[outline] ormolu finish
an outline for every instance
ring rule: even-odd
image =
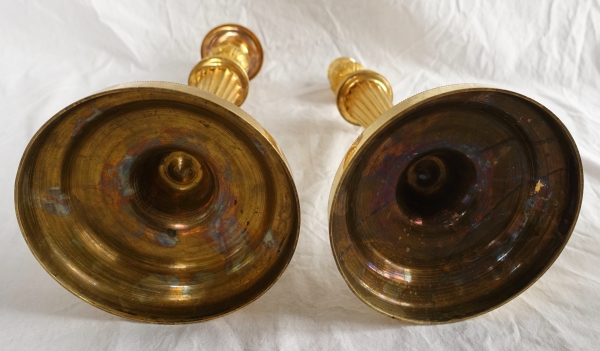
[[[366,128],[381,115],[392,107],[393,92],[389,83],[384,77],[377,73],[369,70],[365,70],[362,65],[350,58],[343,57],[334,61],[329,67],[328,74],[332,90],[337,94],[337,105],[340,112],[345,119],[349,122],[356,125],[360,125]]]
[[[245,101],[249,88],[249,82],[259,71],[262,65],[263,57],[263,52],[259,41],[253,33],[244,27],[238,25],[227,24],[218,27],[210,31],[205,38],[201,47],[201,54],[203,58],[191,71],[187,84],[215,94],[239,106]]]
[[[369,126],[352,146],[337,173],[330,197],[330,236],[333,252],[340,271],[351,289],[365,303],[388,316],[416,323],[441,323],[462,320],[491,310],[510,300],[536,281],[551,265],[565,246],[575,224],[581,203],[583,184],[581,161],[574,141],[556,116],[534,100],[507,90],[465,84],[434,89],[417,95],[391,108]]]
[[[25,151],[17,176],[15,198],[18,220],[28,245],[43,267],[65,288],[95,306],[121,316],[152,323],[184,323],[214,318],[235,310],[256,299],[278,279],[292,257],[299,232],[299,207],[297,195],[287,164],[272,137],[253,119],[238,107],[214,95],[196,88],[170,83],[148,83],[124,84],[85,98],[60,111],[38,131]]]

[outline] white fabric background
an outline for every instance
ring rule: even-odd
[[[395,1],[389,0],[261,1],[132,1],[0,0],[0,290],[0,350],[75,350],[266,349],[297,350],[432,349],[465,350],[600,349],[600,251],[598,207],[600,203],[600,9],[599,1],[466,1]],[[257,301],[231,315],[209,322],[179,326],[148,325],[125,320],[90,306],[60,287],[38,264],[24,242],[16,221],[13,203],[14,180],[21,155],[36,130],[55,113],[72,102],[111,85],[135,80],[160,80],[186,83],[189,71],[199,59],[199,44],[209,29],[231,21],[251,28],[261,40],[266,54],[263,69],[252,82],[249,97],[243,107],[272,133],[289,161],[298,188],[302,209],[301,235],[295,255],[279,282]],[[396,103],[413,94],[441,85],[464,82],[484,83],[521,92],[545,104],[563,120],[577,142],[585,169],[585,191],[581,215],[568,245],[554,265],[534,286],[505,306],[477,318],[449,325],[415,326],[392,320],[370,309],[353,295],[336,269],[328,241],[327,200],[332,178],[347,149],[362,130],[344,122],[337,111],[325,74],[330,61],[342,55],[351,56],[387,77],[394,87]]]

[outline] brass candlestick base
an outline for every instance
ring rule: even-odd
[[[347,121],[367,127],[348,152],[335,177],[329,203],[331,245],[338,268],[352,291],[366,304],[390,317],[423,324],[454,322],[485,313],[509,301],[535,282],[551,265],[563,249],[575,225],[582,199],[583,182],[581,161],[573,139],[557,117],[536,101],[510,91],[469,84],[441,87],[424,92],[391,107],[391,89],[385,78],[364,68],[351,59],[341,58],[330,65],[329,76],[341,114]]]
[[[203,89],[171,83],[138,83],[124,84],[77,101],[54,116],[33,137],[22,158],[15,185],[15,207],[21,229],[31,250],[40,263],[63,287],[92,305],[120,316],[151,323],[187,323],[215,318],[239,309],[257,298],[274,284],[292,257],[298,237],[300,216],[298,197],[287,163],[272,137],[249,115],[225,99],[240,105],[247,92],[247,80],[258,72],[262,59],[260,44],[251,32],[240,26],[226,25],[210,32],[202,46],[209,54],[193,71],[190,80]]]

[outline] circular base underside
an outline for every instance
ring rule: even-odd
[[[291,259],[298,236],[299,210],[296,192],[286,164],[270,136],[243,111],[212,95],[193,88],[167,83],[142,83],[100,93],[77,102],[59,113],[42,128],[30,143],[23,157],[16,184],[16,207],[22,231],[33,253],[48,272],[67,289],[95,306],[125,317],[155,323],[183,323],[213,318],[235,310],[254,300],[275,282]]]
[[[567,241],[576,221],[582,197],[582,170],[578,151],[568,132],[554,115],[536,102],[511,92],[488,88],[443,87],[414,97],[392,108],[361,136],[340,169],[333,189],[330,212],[330,231],[332,248],[340,271],[355,294],[371,307],[392,317],[419,323],[440,323],[464,319],[486,312],[508,301],[537,280],[559,255]]]

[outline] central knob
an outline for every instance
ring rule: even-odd
[[[430,194],[437,191],[446,181],[446,168],[443,161],[439,158],[435,156],[425,156],[412,165],[408,170],[407,179],[409,184],[418,192],[426,194]]]
[[[214,175],[212,164],[199,153],[192,149],[174,149],[171,145],[148,149],[138,157],[131,167],[130,183],[134,191],[130,199],[131,206],[140,220],[154,227],[164,229],[178,229],[187,228],[197,225],[207,212],[210,205],[219,193],[218,183]]]
[[[159,166],[159,173],[168,186],[183,191],[188,190],[196,186],[201,181],[203,173],[201,165],[196,158],[185,152],[181,151],[177,151],[169,153],[165,156]]]
[[[473,163],[467,155],[459,151],[450,149],[438,149],[431,151],[424,155],[418,155],[409,165],[398,181],[397,194],[397,202],[401,209],[410,216],[424,220],[439,218],[444,218],[444,213],[454,216],[464,212],[464,208],[469,207],[468,201],[472,201],[478,190],[474,187],[477,181],[477,173]],[[469,192],[473,192],[470,196],[465,197]]]

